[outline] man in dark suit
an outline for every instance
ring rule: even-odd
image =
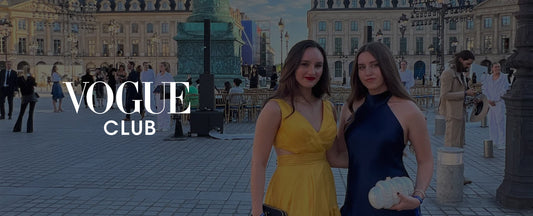
[[[87,98],[88,92],[89,87],[94,83],[94,79],[92,75],[91,74],[90,75],[91,71],[90,69],[86,69],[86,74],[80,78],[82,83],[81,85],[83,93],[85,108],[88,108]],[[93,100],[94,102],[94,99]]]
[[[0,71],[0,105],[1,103],[0,110],[0,119],[5,119],[5,110],[4,105],[6,97],[7,97],[9,109],[8,112],[8,118],[11,119],[12,115],[13,105],[13,101],[14,93],[17,88],[17,72],[11,68],[12,64],[9,60],[6,63],[6,69]]]

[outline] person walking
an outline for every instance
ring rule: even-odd
[[[21,106],[20,110],[19,115],[13,129],[13,132],[20,132],[22,127],[22,122],[24,114],[29,103],[29,110],[28,117],[26,125],[27,129],[26,130],[27,133],[33,133],[33,118],[34,114],[35,106],[38,100],[38,95],[35,93],[34,88],[36,86],[36,82],[32,75],[31,75],[29,71],[29,66],[24,71],[19,73],[17,81],[18,88],[20,89],[21,95]]]
[[[12,118],[13,105],[13,101],[14,93],[17,88],[17,72],[11,68],[12,66],[12,62],[7,60],[6,65],[6,69],[0,71],[0,86],[1,84],[0,91],[0,120],[5,118],[5,108],[4,106],[6,98],[8,103],[8,119]]]
[[[61,77],[57,71],[57,67],[55,64],[52,68],[51,75],[51,79],[53,83],[52,90],[51,95],[52,93],[52,97],[54,112],[63,112],[62,107],[62,100],[64,97],[64,95],[60,82],[62,78]],[[58,103],[58,106],[56,106],[56,103]]]
[[[91,76],[91,71],[90,69],[86,69],[86,73],[81,79],[81,85],[83,93],[83,97],[85,106],[85,108],[88,108],[87,100],[88,90],[90,86],[94,83],[94,79],[92,75]]]
[[[157,126],[157,131],[167,132],[170,128],[170,114],[169,116],[170,108],[170,96],[169,98],[170,93],[168,89],[165,89],[165,86],[171,85],[162,83],[165,82],[173,82],[174,80],[172,76],[169,71],[170,71],[170,64],[167,62],[162,62],[159,66],[159,70],[160,72],[156,74],[155,80],[156,90],[159,89],[159,90],[155,92],[155,96],[157,103],[157,110],[161,112],[157,116]]]

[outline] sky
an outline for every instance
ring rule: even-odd
[[[280,63],[280,31],[278,25],[280,18],[283,18],[285,26],[285,31],[288,31],[289,37],[289,49],[297,42],[307,39],[308,32],[307,27],[307,10],[309,10],[311,6],[311,0],[292,0],[288,1],[278,0],[230,0],[230,5],[234,8],[236,8],[243,12],[252,20],[270,20],[271,22],[270,30],[271,34],[271,46],[276,52],[274,60],[276,64]],[[285,57],[287,52],[285,49],[285,38],[283,38],[283,56]]]

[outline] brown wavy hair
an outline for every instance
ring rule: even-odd
[[[309,48],[317,48],[323,56],[323,69],[321,77],[315,86],[313,86],[312,91],[313,97],[322,98],[325,94],[330,95],[330,78],[329,69],[325,52],[323,48],[316,42],[312,40],[303,40],[294,45],[289,52],[286,58],[281,72],[281,76],[279,80],[279,86],[274,95],[267,99],[264,103],[265,104],[271,99],[278,99],[289,98],[292,106],[292,110],[291,115],[295,111],[294,102],[294,98],[299,86],[295,74],[300,64],[305,51]]]
[[[359,101],[366,97],[368,93],[368,89],[362,84],[358,74],[358,58],[361,53],[366,52],[370,53],[377,61],[382,74],[383,79],[388,90],[393,96],[414,101],[405,88],[401,83],[398,67],[388,47],[381,43],[377,42],[371,42],[361,47],[356,55],[350,83],[351,85],[351,92],[347,100],[349,110],[353,113],[354,112],[353,105],[355,101]]]

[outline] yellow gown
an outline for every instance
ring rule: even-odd
[[[277,158],[277,168],[270,180],[265,199],[266,204],[279,208],[287,212],[288,216],[340,216],[336,196],[336,191],[331,168],[326,158],[326,151],[332,146],[337,132],[336,123],[333,114],[331,105],[326,101],[322,101],[322,122],[319,131],[316,131],[306,118],[297,111],[291,114],[293,108],[288,103],[280,99],[274,99],[279,105],[281,109],[282,118],[280,126],[275,138],[274,146],[293,153],[289,155],[279,155]]]

